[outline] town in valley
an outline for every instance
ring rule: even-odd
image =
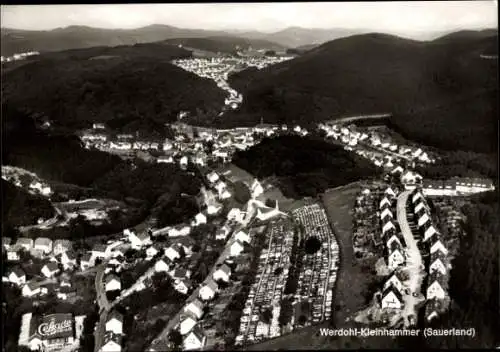
[[[160,25],[120,30],[95,28],[76,25],[44,31],[2,28],[2,223],[4,351],[118,352],[122,351],[410,348],[500,348],[497,302],[488,302],[498,294],[498,210],[496,151],[486,146],[491,127],[485,126],[491,94],[498,58],[490,43],[496,42],[498,29],[458,32],[389,48],[401,38],[377,34],[381,30],[334,36],[333,32],[295,27],[275,33],[242,31],[184,29]],[[417,93],[408,102],[401,98],[407,86],[391,91],[378,81],[357,96],[348,96],[357,79],[360,56],[348,61],[352,51],[360,50],[371,69],[396,75],[414,60],[391,50],[421,50],[424,60],[440,60],[430,81],[415,81],[428,95]],[[375,334],[340,336],[338,330],[368,329],[393,331],[434,329],[430,337]],[[24,24],[34,11],[27,6],[2,6],[2,17]],[[329,65],[344,72],[346,92],[335,103]],[[437,331],[450,328],[468,332],[462,337],[438,335]],[[378,55],[387,48],[391,63],[368,55],[373,45]],[[462,64],[448,63],[450,52],[460,56]],[[394,98],[394,107],[371,101]],[[437,123],[435,117],[420,120],[421,114],[443,114]],[[451,123],[449,110],[463,115]],[[308,82],[304,69],[319,75]],[[467,128],[477,123],[477,136]],[[476,76],[463,67],[474,65]],[[447,149],[443,143],[458,143]]]

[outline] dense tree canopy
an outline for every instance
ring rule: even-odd
[[[267,138],[260,143],[245,151],[237,152],[232,161],[238,166],[250,172],[260,179],[271,176],[279,177],[281,190],[289,197],[314,196],[328,188],[350,183],[359,179],[373,176],[380,172],[378,168],[368,161],[346,151],[340,147],[312,137],[282,136],[283,137]]]

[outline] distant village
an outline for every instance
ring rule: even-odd
[[[1,56],[1,58],[0,59],[2,64],[5,63],[15,61],[23,60],[31,56],[37,55],[41,54],[39,52],[35,51],[28,51],[30,52],[17,53],[11,56]]]

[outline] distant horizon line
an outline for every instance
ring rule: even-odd
[[[253,28],[244,29],[232,28],[208,28],[198,27],[194,28],[188,27],[183,27],[160,23],[152,23],[152,24],[131,28],[117,27],[113,28],[107,27],[99,27],[82,24],[77,24],[60,27],[56,27],[48,29],[30,29],[14,27],[8,27],[0,26],[2,30],[8,29],[13,30],[39,32],[47,32],[75,27],[83,27],[102,30],[137,30],[149,27],[158,26],[170,27],[179,29],[190,30],[216,31],[227,32],[257,32],[265,34],[271,34],[292,29],[315,30],[325,31],[334,30],[368,31],[382,33],[402,33],[401,31],[395,30],[381,30],[358,27],[359,28],[343,27],[316,27],[288,26],[280,29],[266,30],[261,30]],[[407,33],[421,34],[428,33],[450,33],[460,31],[471,31],[498,30],[498,27],[485,26],[487,27],[460,27],[452,29],[427,29],[415,30]]]

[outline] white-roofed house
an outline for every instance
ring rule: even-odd
[[[380,209],[381,208],[386,205],[390,207],[391,206],[391,202],[385,195],[381,200],[379,204]]]
[[[165,255],[169,260],[173,262],[174,261],[177,259],[180,259],[181,255],[179,246],[174,244],[169,247],[165,249]]]
[[[64,252],[68,251],[72,249],[72,245],[71,241],[67,240],[55,240],[53,243],[53,253],[54,255],[58,255]]]
[[[404,255],[403,255],[401,246],[395,242],[392,243],[388,257],[388,263],[387,265],[390,270],[394,270],[400,265],[404,264],[405,260]]]
[[[188,279],[176,279],[174,283],[174,288],[178,291],[184,294],[187,294],[192,285],[192,282]]]
[[[114,274],[109,274],[104,280],[105,284],[105,288],[106,292],[111,291],[117,290],[121,290],[121,282],[119,278],[119,277]]]
[[[197,214],[196,215],[193,221],[192,226],[197,226],[208,223],[207,222],[207,218],[205,214],[201,212]]]
[[[10,271],[7,277],[9,281],[10,282],[18,286],[23,286],[26,282],[26,275],[24,271],[20,268],[16,267]]]
[[[52,252],[52,244],[53,244],[51,239],[44,237],[38,237],[34,242],[34,249],[40,251],[45,254]]]
[[[392,212],[389,208],[385,208],[381,213],[380,215],[380,219],[383,220],[387,217],[392,218],[393,218],[393,216]]]
[[[20,237],[17,241],[16,244],[17,245],[24,248],[26,251],[30,251],[33,247],[33,243],[34,243],[33,239],[28,238],[24,237]]]
[[[106,321],[105,328],[106,332],[110,331],[117,335],[123,334],[123,315],[114,309],[108,316]]]
[[[54,276],[59,272],[59,268],[57,263],[51,262],[49,262],[42,267],[41,272],[45,277],[50,278]]]
[[[244,249],[244,244],[238,241],[235,241],[231,244],[230,249],[230,255],[233,256],[238,256]]]
[[[389,231],[393,229],[395,229],[395,227],[392,221],[388,221],[390,222],[385,223],[382,228],[382,233],[384,234]]]
[[[63,266],[64,270],[67,270],[72,268],[76,266],[77,262],[77,260],[76,253],[72,251],[66,251],[61,254],[61,263]]]
[[[170,266],[167,259],[165,258],[160,258],[155,264],[155,271],[158,272],[167,272],[170,270]]]
[[[181,314],[180,318],[179,331],[181,335],[185,335],[189,333],[194,327],[197,323],[197,319],[195,315],[190,312],[185,312]]]
[[[225,240],[231,231],[231,228],[226,224],[216,232],[216,240]]]
[[[149,234],[148,231],[142,231],[138,233],[137,233],[133,231],[129,231],[128,234],[128,240],[130,241],[132,248],[136,249],[140,249],[144,246],[150,245],[152,242]]]
[[[231,273],[231,270],[228,265],[224,264],[216,270],[213,275],[213,279],[216,281],[221,280],[225,282],[229,282]]]
[[[238,208],[233,208],[228,212],[227,217],[228,220],[233,220],[241,223],[242,221],[243,223],[244,216],[244,212],[243,212]]]
[[[209,279],[201,288],[199,291],[199,296],[203,301],[207,301],[213,299],[218,289],[218,287],[216,283],[211,279]]]
[[[385,290],[392,285],[395,288],[400,292],[403,292],[404,287],[401,281],[396,275],[394,272],[390,277],[384,284],[383,289]]]
[[[199,319],[203,316],[204,310],[204,306],[202,302],[198,299],[195,299],[186,305],[184,309],[185,312],[191,312],[198,319]]]
[[[197,350],[202,349],[205,345],[207,338],[198,326],[196,326],[188,333],[184,339],[183,344],[184,350]]]
[[[435,230],[434,226],[431,225],[425,230],[424,235],[424,241],[426,241],[430,238],[435,234],[437,233],[436,228]]]
[[[234,235],[234,238],[238,241],[242,242],[243,243],[250,243],[251,239],[249,235],[243,231],[242,230],[238,232]]]
[[[446,248],[440,240],[438,240],[431,246],[430,251],[431,255],[432,254],[439,251],[443,254],[446,255],[448,254],[448,250]]]
[[[207,178],[210,183],[214,183],[218,181],[219,179],[219,175],[215,172],[213,171],[208,174],[207,173]]]
[[[426,212],[420,218],[419,216],[418,222],[418,226],[421,227],[430,222],[430,219]]]
[[[393,286],[389,286],[382,294],[381,305],[383,309],[401,309],[403,305],[403,302],[402,297],[399,291],[394,288]]]
[[[429,279],[430,284],[427,289],[426,294],[427,292],[426,298],[430,300],[431,299],[435,298],[439,299],[443,299],[446,297],[446,293],[441,284],[439,280],[435,280]]]

